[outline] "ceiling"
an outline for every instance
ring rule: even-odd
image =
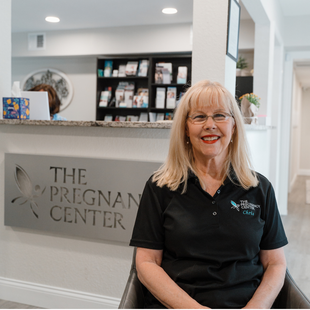
[[[161,24],[180,23],[192,23],[193,19],[193,0],[95,0],[12,0],[12,32],[31,32],[55,30],[94,28],[125,26]],[[179,13],[172,15],[166,15],[161,12],[164,7],[176,7]],[[50,15],[59,17],[61,22],[54,24],[45,22],[45,17]],[[252,19],[246,11],[241,3],[241,19]]]
[[[193,0],[89,0],[12,0],[12,32],[29,32],[72,29],[95,28],[124,26],[178,23],[188,23],[192,22],[193,16]],[[301,16],[310,15],[310,0],[277,0],[284,16]],[[166,7],[174,7],[178,9],[178,13],[174,15],[166,15],[161,13],[162,9]],[[60,23],[54,24],[48,23],[44,20],[47,15],[54,15],[60,18]],[[240,0],[241,10],[241,19],[252,19]]]
[[[96,0],[12,0],[12,32],[30,32],[56,30],[77,29],[111,27],[123,26],[144,25],[179,23],[191,23],[193,14],[193,0]],[[172,15],[166,15],[161,12],[164,7],[176,7],[179,13]],[[60,17],[60,22],[55,24],[45,22],[45,17],[50,15]]]

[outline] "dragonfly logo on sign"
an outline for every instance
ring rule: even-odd
[[[33,191],[33,185],[28,175],[24,169],[20,166],[16,164],[15,175],[14,174],[15,178],[16,185],[19,190],[22,194],[23,195],[17,197],[12,200],[12,204],[19,200],[24,200],[19,204],[22,205],[28,203],[33,214],[37,219],[38,217],[38,208],[39,208],[36,202],[35,203],[35,199],[41,196],[44,192],[46,188],[45,186],[41,192],[41,187],[38,185],[36,185]]]

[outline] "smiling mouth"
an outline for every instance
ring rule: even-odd
[[[210,137],[202,137],[201,139],[204,141],[216,141],[221,137],[217,136],[210,136],[212,137],[208,136]]]

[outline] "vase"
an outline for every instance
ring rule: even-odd
[[[258,124],[258,118],[257,116],[258,112],[258,108],[246,98],[244,97],[241,102],[241,110],[245,124]]]
[[[236,76],[241,76],[241,69],[237,68],[236,69]]]
[[[245,124],[258,125],[258,117],[254,116],[256,117],[246,117],[242,118],[244,119],[244,122]]]

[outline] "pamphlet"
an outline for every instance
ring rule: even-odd
[[[130,89],[127,89],[125,88],[124,98],[126,106],[126,107],[131,108],[132,106],[133,101],[133,97],[134,91]]]
[[[156,108],[165,108],[165,100],[166,88],[157,87],[156,92]]]
[[[137,71],[138,63],[137,61],[129,61],[126,66],[126,68],[125,72],[126,76],[131,76],[136,75]]]
[[[162,82],[165,84],[170,84],[173,78],[172,77],[172,63],[169,63],[161,62],[156,64],[156,68],[158,66],[165,69],[163,70],[168,73],[165,74],[169,75],[169,78],[168,77],[167,80],[169,79],[169,81],[170,82]]]
[[[113,120],[113,116],[111,115],[105,115],[104,120],[105,121],[112,121]]]
[[[142,113],[144,112],[140,113],[139,122],[147,122],[148,120],[148,114],[146,113]]]
[[[168,87],[167,91],[167,95],[166,108],[174,109],[176,106],[176,95],[177,91],[176,87]]]
[[[149,62],[148,60],[141,60],[139,64],[139,67],[138,76],[145,76],[146,78],[148,70]]]
[[[150,123],[151,122],[156,122],[156,113],[154,112],[149,112]]]
[[[113,65],[113,61],[111,60],[106,60],[105,62],[104,73],[104,77],[111,77],[112,75]]]
[[[178,67],[177,83],[180,84],[186,84],[187,76],[187,67],[185,66],[182,66]]]
[[[159,121],[163,121],[164,119],[164,113],[157,113],[156,122]]]
[[[126,77],[125,70],[126,72],[126,65],[119,65],[118,73],[118,77]]]
[[[100,100],[99,105],[99,107],[107,107],[112,95],[112,87],[106,87],[104,91],[101,92]]]

